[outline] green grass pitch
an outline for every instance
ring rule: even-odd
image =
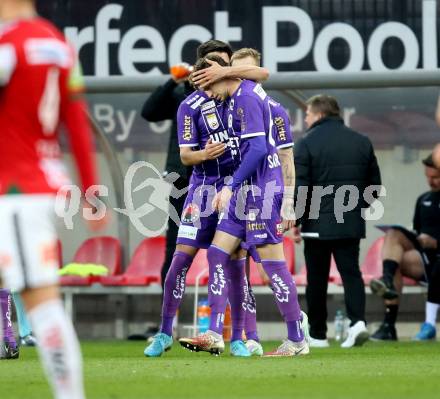
[[[217,358],[206,353],[190,353],[175,343],[172,350],[160,358],[152,359],[143,357],[143,342],[100,341],[96,342],[84,342],[82,346],[85,360],[86,390],[88,399],[175,398],[294,398],[330,398],[365,399],[440,398],[440,343],[416,343],[408,342],[385,344],[367,343],[364,347],[344,350],[334,346],[328,349],[315,349],[309,356],[277,359],[263,358],[239,359],[231,357],[228,352]],[[50,393],[34,348],[24,348],[18,361],[0,361],[0,398],[5,399],[16,399],[51,398]],[[276,343],[270,342],[264,344],[266,350],[273,349]]]

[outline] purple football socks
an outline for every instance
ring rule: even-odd
[[[286,262],[283,260],[262,260],[262,264],[271,281],[276,302],[280,312],[286,322],[288,330],[288,339],[294,342],[299,342],[303,340],[304,336],[300,326],[301,313],[298,301],[296,286],[293,279],[286,266]]]
[[[193,257],[183,252],[177,251],[174,254],[173,259],[165,280],[162,310],[162,317],[161,332],[170,336],[172,336],[173,320],[180,305],[185,291],[185,281],[187,272],[193,260]]]
[[[2,334],[3,341],[9,344],[13,347],[17,346],[12,325],[12,297],[9,290],[5,289],[0,289],[0,308],[2,320],[2,325],[3,329]]]
[[[207,255],[209,266],[209,272],[208,295],[209,305],[211,309],[210,330],[219,334],[223,334],[224,315],[227,303],[228,295],[228,291],[229,265],[230,255],[219,248],[211,245],[207,251]]]
[[[245,275],[243,283],[243,290],[245,290],[245,334],[247,340],[253,340],[259,342],[259,339],[257,331],[256,308],[256,300],[251,287]]]
[[[245,258],[241,259],[235,260],[230,260],[229,265],[230,286],[229,293],[229,301],[231,306],[232,334],[231,341],[242,340],[242,336],[245,320],[245,313],[244,309],[245,303],[245,293],[242,281],[247,280],[245,274]]]

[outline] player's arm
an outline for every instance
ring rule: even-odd
[[[180,157],[183,165],[190,166],[197,165],[208,160],[213,160],[219,157],[225,152],[226,146],[224,143],[218,143],[212,142],[212,139],[209,139],[204,149],[200,150],[193,150],[193,147],[180,147]]]
[[[303,139],[300,139],[295,145],[295,157],[294,161],[295,167],[295,199],[296,209],[299,206],[307,208],[307,202],[311,197],[311,171],[310,156],[308,148]],[[306,187],[308,191],[304,194],[307,196],[306,200],[302,199],[299,199],[299,194],[303,195],[304,193],[303,189],[300,190],[301,187]],[[297,219],[296,225],[301,224],[301,219]],[[301,209],[299,213],[304,214],[303,209]]]
[[[0,44],[0,88],[7,85],[15,69],[16,63],[16,54],[15,49],[13,45],[8,43]]]
[[[284,230],[288,230],[292,229],[295,225],[294,202],[295,175],[294,156],[292,147],[288,148],[280,149],[279,148],[278,153],[280,160],[281,165],[284,184],[284,188],[282,208],[281,213],[283,220],[283,224]]]
[[[252,65],[242,65],[222,67],[217,62],[210,60],[206,61],[211,64],[211,67],[196,72],[191,75],[191,79],[197,87],[204,88],[219,80],[226,78],[237,78],[246,79],[258,82],[262,82],[268,79],[269,75],[269,71],[265,68]]]
[[[266,129],[263,110],[263,102],[254,97],[253,96],[242,96],[236,98],[236,102],[235,107],[241,110],[240,116],[241,122],[240,140],[242,141],[242,146],[241,150],[242,156],[240,165],[233,175],[232,190],[236,189],[246,180],[255,173],[259,165],[267,154],[266,137]]]
[[[69,72],[65,97],[61,107],[61,118],[65,125],[71,148],[79,174],[83,193],[85,193],[89,187],[98,183],[96,167],[94,156],[95,150],[94,144],[92,140],[92,135],[88,119],[87,118],[88,108],[82,94],[84,89],[83,80],[78,62]]]
[[[208,160],[215,159],[224,153],[226,146],[224,143],[213,143],[211,139],[209,139],[204,149],[197,150],[200,146],[199,132],[193,116],[194,112],[188,104],[187,104],[185,99],[180,105],[177,112],[177,132],[180,151],[180,157],[183,165],[188,166],[196,165]]]
[[[273,108],[273,122],[275,138],[274,139],[280,160],[282,171],[285,190],[284,196],[285,198],[289,197],[293,199],[294,195],[295,177],[295,170],[293,154],[293,137],[290,126],[290,119],[285,109],[277,103],[277,106]]]
[[[237,109],[241,108],[241,124],[240,139],[241,162],[239,168],[234,172],[230,186],[225,185],[221,191],[214,197],[212,204],[213,208],[219,211],[223,210],[232,196],[232,192],[239,188],[247,179],[253,175],[267,154],[266,137],[263,109],[263,105],[256,98],[248,96],[242,96],[237,99],[235,105]]]
[[[273,116],[275,139],[275,144],[277,148],[278,154],[280,160],[283,178],[284,186],[282,213],[284,229],[289,230],[293,228],[295,223],[294,206],[295,173],[295,169],[293,151],[293,137],[290,126],[290,119],[286,110],[281,105],[277,104],[273,109]]]

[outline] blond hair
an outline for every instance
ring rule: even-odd
[[[233,53],[231,59],[231,64],[232,64],[234,60],[242,59],[248,57],[250,57],[254,59],[258,67],[259,65],[260,67],[261,59],[261,55],[256,49],[250,48],[241,48]]]

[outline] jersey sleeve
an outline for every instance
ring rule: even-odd
[[[293,136],[291,130],[290,124],[290,120],[286,110],[280,105],[273,108],[273,117],[275,146],[279,149],[288,148],[292,147],[294,145],[293,140]]]
[[[199,146],[199,139],[198,130],[194,118],[194,114],[190,106],[184,101],[180,105],[178,109],[177,116],[177,133],[178,137],[179,147],[194,147]]]
[[[72,152],[79,174],[83,194],[87,191],[89,187],[98,184],[98,175],[95,160],[95,149],[88,117],[88,107],[86,102],[81,94],[84,90],[84,83],[79,62],[75,56],[76,61],[72,63],[65,76],[64,87],[65,93],[61,107],[62,119],[66,127],[67,134]]]
[[[15,69],[17,61],[16,51],[13,45],[9,43],[0,44],[0,86],[4,86],[7,85]]]
[[[77,57],[75,56],[73,64],[68,73],[67,89],[69,93],[80,93],[84,92],[85,86],[81,65]]]
[[[236,104],[237,114],[240,119],[240,138],[245,139],[253,137],[264,136],[266,135],[265,128],[263,107],[263,103],[253,96],[246,95],[235,98]]]

